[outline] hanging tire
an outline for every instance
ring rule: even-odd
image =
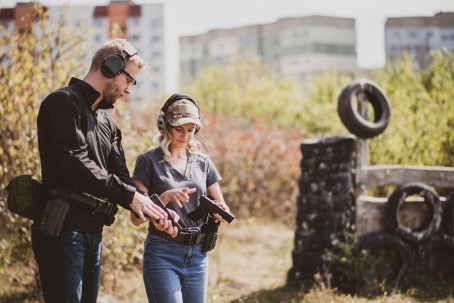
[[[409,245],[406,243],[396,235],[389,233],[381,232],[367,234],[359,239],[358,250],[357,264],[358,275],[367,281],[375,281],[379,282],[396,280],[399,275],[407,270],[412,263],[413,255]]]
[[[437,231],[440,226],[441,222],[442,206],[438,195],[433,188],[425,184],[418,182],[414,182],[401,185],[392,193],[387,202],[388,217],[390,226],[392,230],[406,239],[413,242],[420,242],[429,238]],[[424,226],[413,229],[404,225],[399,216],[399,211],[406,198],[412,195],[418,195],[424,198],[425,203],[427,203],[431,211],[429,219]]]
[[[387,127],[390,121],[391,115],[391,110],[389,100],[383,91],[374,83],[368,80],[363,79],[359,80],[356,80],[345,87],[338,98],[338,105],[337,109],[340,119],[348,130],[353,134],[361,138],[370,138],[381,134]],[[364,93],[366,98],[372,106],[374,111],[374,118],[372,122],[366,119],[359,113],[354,99],[360,93]]]
[[[416,265],[419,273],[431,277],[437,277],[445,279],[450,279],[454,278],[454,242],[448,236],[439,234],[433,237],[428,241],[419,247]]]

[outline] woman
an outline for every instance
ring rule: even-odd
[[[219,184],[221,177],[209,157],[201,151],[201,145],[194,137],[201,127],[199,109],[194,100],[188,95],[175,94],[168,99],[161,110],[162,114],[158,117],[158,125],[159,133],[157,139],[159,147],[153,149],[140,155],[137,160],[133,176],[138,188],[148,194],[158,194],[163,203],[176,215],[183,230],[177,230],[169,220],[151,220],[145,246],[143,264],[143,277],[149,302],[169,303],[174,302],[194,303],[205,302],[206,298],[208,279],[208,259],[207,252],[202,250],[204,236],[203,219],[195,222],[188,218],[187,214],[198,207],[200,196],[206,195],[217,201],[222,208],[229,212],[229,207],[225,204]],[[131,214],[131,219],[134,224],[138,225],[145,222]],[[215,214],[216,221],[222,221],[221,217]]]

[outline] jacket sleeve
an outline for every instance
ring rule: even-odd
[[[133,199],[135,191],[134,187],[122,181],[120,177],[101,168],[96,162],[89,158],[86,139],[82,130],[83,116],[83,112],[71,99],[68,94],[62,92],[49,95],[41,106],[39,119],[47,119],[46,124],[49,126],[47,130],[51,146],[55,149],[54,152],[58,166],[58,173],[63,179],[63,183],[82,190],[101,198],[105,198],[126,208],[128,208]]]
[[[123,148],[121,143],[122,137],[121,132],[112,120],[111,124],[113,130],[111,140],[112,147],[107,164],[109,173],[118,176],[122,182],[135,188],[137,188],[133,180],[130,175],[129,171],[127,167]],[[128,207],[122,206],[129,210],[131,210],[130,205],[125,205]]]

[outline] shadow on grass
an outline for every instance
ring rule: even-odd
[[[22,290],[18,290],[0,294],[0,302],[16,303],[33,302],[40,302],[40,298],[37,289],[20,289]]]
[[[282,286],[282,287],[257,291],[250,294],[245,295],[237,299],[230,301],[230,303],[244,303],[248,302],[273,303],[290,303],[301,302],[303,292],[301,287],[295,286]]]
[[[396,302],[450,302],[454,303],[454,284],[452,279],[445,279],[447,280],[422,278],[421,277],[416,281],[412,281],[412,286],[408,288],[404,286],[391,292],[365,296],[358,293],[342,291],[328,288],[324,290],[320,289],[313,285],[311,289],[303,286],[288,285],[272,289],[266,289],[257,291],[240,297],[229,302],[232,303],[285,303],[314,302],[319,302],[320,298],[324,298],[326,302],[330,301],[335,302],[336,298],[343,302],[356,302],[356,300],[371,300],[375,302],[384,300],[391,303]]]

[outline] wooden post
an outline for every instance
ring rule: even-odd
[[[357,138],[356,149],[356,197],[364,193],[365,189],[362,185],[361,180],[358,176],[358,172],[361,171],[362,167],[367,166],[368,164],[368,144],[367,139]],[[358,110],[359,114],[367,120],[368,116],[368,111],[367,100],[364,92],[360,92],[358,95]]]

